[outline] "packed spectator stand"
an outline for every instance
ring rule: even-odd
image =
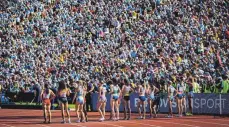
[[[0,56],[0,68],[1,90],[13,92],[30,92],[37,89],[34,86],[42,88],[47,81],[51,85],[53,89],[57,88],[59,80],[65,80],[71,88],[74,81],[83,80],[95,86],[100,82],[107,82],[116,77],[120,82],[123,79],[128,79],[130,83],[135,84],[143,80],[147,82],[152,83],[158,87],[166,85],[169,80],[178,84],[180,80],[184,80],[188,83],[195,83],[197,88],[195,92],[216,93],[228,93],[229,87],[229,9],[229,2],[226,0],[77,0],[12,0],[6,1],[8,6],[1,7],[0,16]]]

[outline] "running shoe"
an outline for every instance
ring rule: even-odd
[[[170,115],[166,115],[168,116],[165,116],[165,118],[170,118]]]
[[[188,116],[192,116],[194,114],[190,113],[185,114]]]
[[[85,123],[87,121],[83,120],[82,119],[82,123]]]
[[[173,116],[169,115],[168,118],[173,118]]]
[[[112,118],[112,121],[116,121],[116,118]]]
[[[67,122],[64,120],[60,123],[65,124]]]
[[[138,118],[138,119],[142,119],[144,117],[141,116],[139,117]]]
[[[76,123],[80,123],[80,120],[77,120]]]
[[[180,117],[179,113],[178,115],[177,113],[176,117]]]
[[[104,121],[104,118],[100,118],[99,120],[100,122]]]

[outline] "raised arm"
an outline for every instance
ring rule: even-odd
[[[71,89],[67,88],[67,96],[70,96],[70,90]]]
[[[125,85],[123,85],[121,91],[122,95],[124,93]]]
[[[91,90],[90,88],[89,93],[91,93],[94,89],[95,88],[93,84],[92,83]]]
[[[43,99],[43,96],[44,90],[42,89],[40,96],[41,99]]]
[[[113,94],[113,85],[110,85],[110,90],[109,94]]]
[[[118,90],[121,98],[122,95],[122,92],[119,86],[118,88]]]
[[[140,88],[140,86],[138,86],[137,91],[139,95],[141,93]]]
[[[74,92],[75,92],[72,102],[73,104],[76,98],[77,92],[77,88],[75,88]]]
[[[50,100],[54,99],[56,96],[52,90],[50,90],[51,97]]]
[[[98,90],[99,94],[99,98],[102,94],[102,89],[103,88],[99,87],[99,92]]]
[[[169,98],[170,96],[170,87],[167,87],[168,95]]]

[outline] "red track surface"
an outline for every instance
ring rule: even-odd
[[[98,122],[99,117],[97,112],[90,112],[88,116],[89,116],[89,122],[85,123],[75,123],[76,119],[75,111],[71,111],[71,116],[72,124],[62,124],[60,123],[61,119],[60,111],[52,111],[53,118],[52,119],[52,124],[43,124],[43,118],[42,116],[43,114],[41,110],[30,110],[0,109],[0,127],[64,127],[98,127],[150,127],[229,127],[229,119],[227,118],[215,118],[212,116],[194,116],[190,117],[174,118],[170,119],[168,118],[164,118],[165,115],[159,115],[159,118],[150,119],[142,120],[136,120],[137,114],[133,114],[133,116],[132,120],[131,120],[109,121],[109,120],[102,122]],[[107,119],[109,114],[107,112]]]

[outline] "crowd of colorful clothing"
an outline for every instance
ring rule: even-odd
[[[195,93],[229,93],[229,83],[228,79],[229,73],[229,3],[227,0],[123,0],[115,0],[111,1],[107,0],[11,0],[6,2],[8,8],[0,10],[0,69],[1,89],[13,91],[32,91],[34,85],[43,88],[45,83],[49,83],[54,88],[58,88],[58,81],[65,80],[70,88],[75,81],[83,80],[95,86],[102,82],[106,82],[114,78],[120,81],[126,78],[130,84],[137,84],[143,80],[153,84],[158,87],[166,85],[171,81],[174,84],[178,84],[183,81],[188,84],[192,84]]]

